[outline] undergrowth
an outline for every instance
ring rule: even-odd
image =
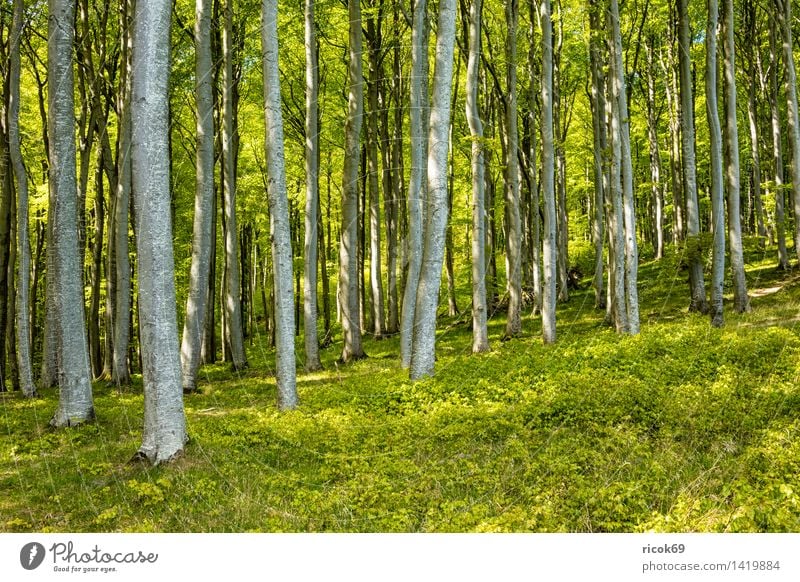
[[[472,356],[468,316],[441,320],[436,378],[412,384],[397,364],[398,338],[365,342],[369,358],[347,366],[338,366],[339,344],[322,351],[325,372],[298,375],[300,408],[287,414],[277,412],[272,356],[261,336],[252,340],[247,371],[234,375],[221,364],[203,369],[199,393],[185,398],[190,438],[185,457],[167,466],[152,468],[128,463],[141,438],[142,408],[141,380],[123,394],[100,383],[95,386],[96,423],[56,432],[47,427],[58,397],[54,389],[29,402],[16,393],[0,394],[0,531],[589,531],[800,531],[800,387],[800,335],[798,328],[800,286],[794,273],[775,273],[772,260],[753,246],[748,256],[753,313],[735,315],[726,302],[726,327],[713,330],[705,316],[687,313],[687,277],[678,254],[641,266],[642,334],[621,338],[604,324],[589,288],[578,291],[558,312],[559,341],[553,346],[542,346],[538,319],[527,317],[522,337],[502,344],[504,313],[495,313],[490,321],[491,353]]]

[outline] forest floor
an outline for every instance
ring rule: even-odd
[[[58,398],[54,389],[29,402],[16,393],[0,394],[0,531],[469,531],[799,531],[800,523],[800,280],[796,272],[776,273],[774,257],[752,247],[747,257],[753,313],[736,315],[726,294],[726,327],[713,330],[706,316],[689,314],[687,276],[674,255],[640,268],[641,335],[623,338],[604,325],[589,288],[576,292],[558,311],[558,343],[542,346],[538,318],[525,318],[523,337],[502,344],[504,313],[496,313],[489,323],[493,352],[473,357],[468,317],[441,319],[436,377],[413,385],[398,365],[398,338],[365,342],[369,359],[337,367],[340,343],[323,350],[324,372],[298,375],[300,406],[295,412],[277,412],[272,355],[258,336],[249,349],[250,368],[234,374],[224,364],[203,368],[199,394],[185,397],[190,439],[184,458],[157,469],[128,462],[140,444],[143,402],[140,382],[123,394],[99,382],[95,387],[97,422],[74,429],[54,432],[47,427]]]

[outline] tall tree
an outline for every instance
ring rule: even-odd
[[[238,235],[236,205],[237,185],[236,150],[238,143],[235,135],[234,70],[233,27],[233,0],[226,0],[223,17],[222,38],[222,59],[223,63],[222,86],[222,143],[225,232],[225,290],[224,295],[226,344],[230,352],[232,364],[235,370],[242,370],[247,364],[244,348],[244,339],[241,308],[241,272],[238,251]]]
[[[777,18],[781,31],[783,51],[785,76],[785,88],[787,103],[787,117],[789,133],[789,141],[792,153],[792,161],[791,165],[793,202],[795,225],[794,234],[795,252],[800,260],[800,116],[798,112],[797,79],[794,57],[794,47],[792,37],[792,27],[791,0],[774,0]]]
[[[76,176],[76,163],[73,55],[75,11],[74,0],[49,0],[48,82],[48,114],[50,142],[50,209],[52,256],[52,273],[48,293],[52,294],[54,313],[47,315],[55,319],[55,336],[58,361],[59,407],[50,423],[56,427],[66,427],[92,420],[94,416],[92,389],[89,376],[89,362],[84,320],[82,270],[76,234],[78,227],[78,202]]]
[[[706,35],[706,106],[710,137],[710,158],[712,217],[713,231],[712,264],[710,314],[712,326],[720,327],[724,324],[723,307],[723,292],[725,257],[725,217],[723,195],[722,140],[717,101],[717,50],[718,4],[717,0],[708,0],[708,17]]]
[[[485,236],[485,175],[483,129],[478,103],[478,92],[480,80],[481,22],[482,0],[472,0],[469,11],[469,51],[467,73],[466,104],[466,116],[472,140],[471,147],[472,193],[472,240],[471,244],[473,345],[472,349],[474,353],[487,352],[489,348],[487,321]]]
[[[278,404],[280,409],[293,409],[297,404],[294,334],[295,325],[292,283],[293,277],[293,258],[289,218],[289,208],[286,185],[283,120],[281,109],[280,76],[278,59],[277,0],[264,0],[262,4],[262,34],[266,135],[266,153],[268,176],[268,193],[270,213],[270,232],[272,243],[275,303],[275,315],[276,377],[278,393]]]
[[[540,9],[540,22],[542,30],[542,119],[541,123],[542,145],[542,171],[541,184],[544,207],[543,258],[544,273],[542,311],[542,328],[544,343],[554,343],[556,339],[556,255],[557,251],[556,240],[556,220],[554,178],[553,96],[553,55],[551,9],[551,0],[541,0]]]
[[[595,308],[606,309],[606,294],[604,288],[603,266],[604,230],[604,203],[607,187],[607,136],[605,114],[606,109],[605,88],[605,80],[603,72],[602,44],[601,37],[603,28],[601,5],[599,0],[593,0],[590,4],[590,49],[592,122],[593,132],[594,203],[592,221],[592,235],[595,248],[595,271],[593,279],[593,285],[595,293]]]
[[[156,464],[169,461],[182,453],[188,438],[182,398],[181,367],[178,340],[170,203],[169,110],[170,36],[171,4],[168,0],[152,0],[135,4],[134,37],[132,69],[132,138],[131,142],[132,180],[135,207],[140,319],[139,324],[145,404],[143,441],[137,456]]]
[[[425,177],[427,173],[428,77],[428,40],[426,0],[414,0],[412,30],[410,90],[410,133],[411,165],[407,204],[408,220],[407,252],[408,264],[401,316],[401,366],[408,369],[411,365],[417,291],[420,276],[423,247],[423,202],[426,195]]]
[[[305,367],[308,372],[322,369],[319,353],[319,343],[317,331],[317,289],[318,243],[317,238],[319,195],[319,116],[318,110],[319,72],[315,16],[315,0],[305,0],[305,31],[306,83],[305,154],[306,186],[305,215],[304,275],[304,317]]]
[[[416,292],[416,300],[412,356],[410,374],[412,380],[432,375],[434,370],[436,320],[448,216],[448,194],[447,171],[449,141],[448,137],[451,118],[451,100],[455,36],[456,0],[440,0],[433,88],[428,137],[428,201],[425,216],[425,226],[424,245],[419,283]]]
[[[348,109],[345,130],[345,152],[342,190],[339,289],[339,300],[344,338],[344,344],[341,360],[347,362],[364,357],[361,333],[357,250],[358,242],[358,206],[359,184],[358,176],[361,153],[360,136],[363,118],[362,35],[360,0],[348,0],[349,30]]]
[[[610,13],[613,43],[612,63],[614,107],[619,109],[619,136],[621,151],[621,169],[625,242],[625,266],[624,270],[627,317],[627,331],[631,334],[637,334],[639,329],[638,274],[638,250],[636,228],[635,205],[633,186],[633,173],[630,140],[630,123],[627,102],[628,98],[622,52],[619,10],[617,0],[610,0]]]
[[[785,230],[785,211],[784,168],[782,146],[782,134],[779,101],[779,89],[778,72],[779,56],[777,46],[777,34],[778,35],[776,18],[771,18],[770,23],[769,45],[770,65],[769,69],[770,83],[770,110],[773,148],[775,203],[775,221],[776,239],[778,250],[778,270],[787,270],[789,266]]]
[[[17,240],[19,263],[19,270],[16,303],[16,323],[18,370],[20,387],[25,397],[32,397],[36,395],[32,372],[30,333],[30,304],[29,287],[31,255],[28,228],[28,177],[23,161],[20,140],[19,124],[21,60],[20,55],[20,41],[23,29],[24,7],[24,0],[14,0],[12,25],[10,34],[8,121],[8,130],[9,152],[17,194]]]
[[[197,111],[196,130],[197,139],[196,156],[196,176],[192,246],[192,258],[181,351],[182,382],[184,392],[196,391],[196,378],[200,363],[201,347],[207,308],[211,253],[213,207],[214,201],[214,127],[213,104],[213,67],[211,43],[212,0],[197,0],[194,35],[195,41],[195,75]]]
[[[678,10],[678,43],[680,82],[680,101],[684,196],[687,213],[687,250],[690,274],[691,311],[707,312],[708,307],[706,302],[702,251],[700,243],[700,219],[697,192],[694,119],[694,104],[693,99],[690,30],[688,10],[688,0],[677,0]]]
[[[723,29],[724,35],[723,50],[724,66],[723,87],[725,110],[725,139],[726,167],[725,180],[727,191],[728,213],[728,232],[734,295],[734,308],[739,314],[750,310],[745,274],[740,213],[740,171],[736,89],[735,44],[734,34],[735,18],[733,0],[723,0]],[[800,218],[800,207],[796,207],[799,213],[795,216]],[[800,193],[800,187],[795,191]],[[796,177],[800,178],[800,171]]]
[[[521,330],[522,288],[521,263],[521,252],[522,238],[520,216],[520,178],[517,109],[517,75],[516,71],[517,49],[517,31],[519,15],[518,0],[507,0],[505,13],[507,29],[506,56],[506,80],[505,121],[507,141],[506,150],[506,172],[507,178],[505,190],[508,222],[507,259],[507,274],[509,299],[507,321],[505,333],[506,337],[513,337],[519,334]]]
[[[656,95],[656,78],[654,68],[654,41],[652,36],[646,40],[647,66],[647,117],[649,150],[650,154],[651,182],[651,189],[654,207],[655,236],[654,247],[656,260],[663,258],[665,241],[663,224],[664,212],[664,199],[661,178],[662,171],[661,167],[660,150],[658,135],[658,117],[656,109],[657,100]]]

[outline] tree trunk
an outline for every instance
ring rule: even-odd
[[[706,313],[708,309],[706,300],[703,270],[703,256],[700,239],[700,220],[697,193],[695,147],[694,112],[690,50],[691,51],[688,8],[688,0],[678,0],[679,34],[679,51],[682,150],[683,162],[684,196],[687,212],[687,256],[690,272],[690,289],[691,295],[690,310]]]
[[[506,47],[507,83],[505,105],[505,120],[507,140],[506,157],[507,174],[508,178],[505,189],[507,212],[509,221],[506,245],[507,255],[507,270],[509,301],[505,336],[509,338],[518,335],[521,331],[522,288],[521,267],[521,245],[522,241],[520,217],[520,171],[518,159],[517,89],[517,77],[516,71],[517,49],[516,35],[519,15],[518,0],[507,0],[506,5],[507,42]]]
[[[775,226],[778,251],[778,270],[787,270],[789,266],[785,232],[785,209],[784,170],[782,148],[782,135],[780,113],[778,100],[779,96],[779,88],[777,70],[779,60],[777,48],[777,33],[775,21],[771,19],[770,32],[770,100],[773,147],[775,194]]]
[[[723,305],[723,291],[725,260],[725,220],[723,194],[722,139],[717,106],[717,47],[718,5],[717,0],[708,0],[708,23],[705,37],[706,49],[706,106],[710,137],[710,162],[713,235],[710,314],[712,326],[720,327],[724,324]]]
[[[451,99],[455,37],[456,0],[440,0],[433,88],[428,137],[428,202],[425,214],[425,229],[421,271],[416,296],[413,345],[410,376],[413,381],[433,374],[435,359],[435,336],[438,304],[448,216],[448,186],[447,181],[448,137],[451,119]]]
[[[292,282],[293,260],[285,173],[283,120],[281,110],[280,78],[278,57],[277,0],[264,0],[262,4],[262,33],[266,134],[266,156],[269,179],[268,186],[272,248],[275,297],[276,345],[276,377],[279,408],[283,410],[296,408],[297,404],[294,333],[295,323],[293,309]]]
[[[318,98],[319,72],[315,23],[315,0],[305,0],[305,22],[306,92],[305,98],[306,114],[305,126],[306,136],[305,162],[306,180],[304,262],[303,319],[305,350],[305,367],[308,372],[322,369],[319,353],[319,343],[317,331],[317,278],[318,256],[319,163],[319,127]]]
[[[75,7],[73,0],[50,0],[48,56],[48,99],[50,147],[50,218],[52,222],[53,268],[52,285],[49,290],[53,295],[55,311],[55,347],[58,359],[59,407],[50,423],[56,427],[73,426],[93,419],[94,413],[85,330],[83,304],[82,263],[76,234],[78,227],[78,201],[76,179],[76,150],[74,134],[74,81],[72,59]]]
[[[188,393],[196,391],[197,374],[200,364],[202,340],[209,305],[208,301],[213,221],[214,190],[214,126],[213,103],[213,67],[211,43],[211,0],[196,0],[195,37],[196,54],[195,74],[197,112],[196,131],[197,138],[196,155],[196,174],[191,262],[189,284],[181,348],[181,370],[183,392]]]
[[[131,197],[132,173],[130,152],[132,127],[131,110],[131,97],[133,4],[131,0],[125,0],[121,16],[122,41],[120,85],[118,99],[118,112],[119,118],[117,168],[118,182],[117,186],[114,223],[116,279],[116,295],[113,349],[112,380],[117,387],[130,384],[130,369],[128,357],[131,328],[130,318],[131,308],[131,268],[129,256],[129,216]]]
[[[723,24],[724,38],[723,48],[724,62],[724,95],[725,111],[726,173],[728,212],[728,232],[734,294],[734,308],[737,313],[750,312],[750,304],[746,284],[740,214],[740,170],[736,96],[734,32],[735,22],[733,0],[723,0],[724,20]],[[795,191],[800,193],[800,187]],[[797,176],[800,180],[800,171]]]
[[[531,240],[530,244],[531,278],[533,298],[533,312],[537,314],[541,313],[542,305],[541,260],[541,226],[538,177],[537,173],[538,155],[538,143],[536,127],[537,123],[536,106],[536,81],[538,74],[536,67],[537,56],[536,51],[535,35],[537,10],[536,2],[529,2],[530,38],[530,46],[528,54],[528,73],[530,78],[528,103],[529,109],[529,164],[530,198]]]
[[[541,181],[544,206],[543,256],[544,276],[542,312],[542,329],[544,343],[554,343],[556,339],[556,252],[556,217],[554,181],[553,93],[553,60],[551,6],[551,0],[541,0],[540,11],[540,19],[542,30],[542,119],[541,123],[542,143],[542,176]]]
[[[791,170],[792,176],[792,196],[795,222],[794,231],[794,243],[796,256],[800,259],[800,120],[798,110],[796,71],[794,61],[794,47],[792,37],[792,23],[791,0],[775,0],[775,7],[777,14],[777,19],[781,29],[783,50],[785,79],[785,86],[787,105],[787,122],[789,133],[789,141],[792,154]]]
[[[653,41],[651,37],[646,45],[647,57],[647,104],[648,136],[650,155],[651,183],[651,190],[653,198],[655,219],[655,238],[654,242],[655,258],[659,259],[663,258],[664,250],[664,241],[663,218],[664,203],[663,188],[661,182],[661,167],[660,150],[658,138],[658,120],[656,114],[656,101]]]
[[[401,316],[401,366],[406,369],[411,366],[417,293],[419,284],[423,249],[423,202],[426,197],[425,177],[427,173],[428,95],[428,33],[426,0],[414,0],[414,6],[412,30],[412,60],[410,82],[410,114],[411,168],[407,202],[408,221],[407,252],[408,264]]]
[[[358,253],[358,204],[359,188],[358,173],[361,154],[360,136],[363,114],[362,42],[360,0],[348,0],[349,23],[349,79],[348,110],[345,128],[345,148],[342,193],[339,293],[338,301],[341,308],[344,345],[341,358],[344,363],[365,357],[362,344],[360,317]]]
[[[12,26],[10,36],[8,124],[8,134],[10,161],[14,176],[17,195],[17,239],[19,263],[19,271],[16,304],[16,329],[19,384],[24,396],[29,398],[36,396],[36,389],[33,381],[31,355],[30,309],[29,285],[31,256],[28,229],[28,189],[27,174],[24,166],[20,144],[19,121],[20,93],[20,41],[23,27],[24,9],[23,0],[14,0]]]
[[[236,210],[237,179],[236,158],[236,143],[234,120],[234,85],[235,81],[233,73],[233,0],[227,0],[224,12],[224,25],[222,29],[223,66],[222,113],[222,141],[224,206],[225,222],[225,290],[224,294],[226,334],[225,343],[230,352],[233,370],[242,370],[247,364],[244,348],[241,308],[240,262],[237,250],[237,240],[238,234]]]
[[[381,226],[378,151],[379,134],[378,121],[379,97],[379,82],[381,75],[379,60],[381,48],[380,29],[375,27],[375,16],[371,16],[367,23],[369,44],[368,57],[369,69],[367,131],[367,152],[368,174],[370,250],[370,278],[372,305],[373,332],[375,339],[382,339],[384,332],[384,295],[381,264]]]
[[[467,72],[466,103],[466,116],[472,140],[471,149],[472,190],[472,244],[471,248],[472,288],[472,322],[473,340],[472,349],[473,353],[487,352],[491,349],[488,340],[487,319],[485,237],[485,177],[483,135],[483,128],[478,105],[478,95],[480,71],[481,29],[482,0],[473,0],[470,7],[469,18],[469,52]]]
[[[98,148],[97,165],[95,172],[95,197],[93,213],[94,223],[93,227],[92,260],[90,274],[90,301],[88,321],[90,361],[92,378],[100,378],[102,371],[102,351],[100,337],[100,296],[102,272],[102,257],[105,220],[105,209],[103,175],[103,150]]]
[[[187,439],[186,424],[183,405],[175,294],[170,203],[169,147],[169,83],[171,3],[166,0],[136,2],[134,25],[134,43],[132,73],[132,127],[131,153],[137,248],[142,369],[145,401],[145,416],[143,440],[137,456],[156,464],[169,461],[182,454]]]
[[[598,0],[593,0],[590,6],[590,34],[591,92],[592,119],[594,143],[593,159],[594,175],[594,203],[592,221],[592,236],[595,249],[595,269],[593,281],[596,309],[606,309],[606,293],[604,287],[603,267],[604,225],[604,205],[606,186],[605,181],[606,173],[604,169],[607,165],[607,139],[605,115],[606,108],[605,97],[605,81],[603,72],[602,45],[600,38],[603,29],[601,8]]]

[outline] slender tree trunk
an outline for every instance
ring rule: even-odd
[[[681,159],[681,144],[682,144],[678,90],[678,83],[676,78],[674,60],[672,56],[672,38],[668,47],[667,63],[661,58],[661,69],[665,77],[666,84],[665,89],[669,114],[670,142],[670,180],[673,204],[673,242],[677,243],[685,240],[685,222],[684,213],[685,205],[683,193],[683,173]]]
[[[466,103],[466,116],[472,140],[471,150],[472,190],[472,244],[471,248],[472,286],[472,297],[473,353],[487,352],[490,348],[488,339],[487,320],[485,236],[485,177],[483,135],[483,128],[478,105],[478,96],[480,69],[482,0],[472,0],[469,15],[469,52],[467,74]]]
[[[125,0],[121,5],[121,26],[122,34],[120,88],[118,98],[118,111],[119,119],[117,168],[118,182],[117,186],[114,221],[116,280],[116,295],[113,349],[112,380],[117,387],[130,384],[130,369],[128,360],[129,342],[131,331],[130,319],[131,307],[131,268],[129,256],[129,218],[132,178],[130,153],[132,125],[131,111],[132,31],[133,9],[132,0]]]
[[[169,461],[182,454],[187,439],[186,424],[183,405],[175,294],[170,203],[169,146],[169,83],[171,3],[166,0],[136,2],[134,25],[134,43],[132,73],[132,118],[137,121],[132,126],[132,182],[135,207],[141,343],[145,405],[143,442],[137,455],[155,464]]]
[[[373,15],[367,22],[369,44],[368,59],[369,67],[367,133],[367,152],[368,174],[370,250],[370,278],[373,318],[373,331],[375,339],[382,339],[384,332],[384,294],[382,278],[381,257],[381,226],[378,153],[379,132],[378,123],[380,67],[379,59],[381,48],[380,29],[375,27],[375,19]]]
[[[344,339],[344,346],[341,360],[346,362],[365,357],[362,344],[360,317],[358,253],[358,199],[359,191],[358,172],[361,155],[360,137],[363,114],[362,40],[360,0],[348,0],[349,23],[349,80],[348,111],[345,129],[345,154],[343,174],[342,196],[339,289],[339,304],[341,308]]]
[[[200,364],[202,340],[208,308],[208,296],[211,255],[214,195],[214,126],[213,103],[213,68],[211,42],[211,0],[197,0],[195,14],[195,45],[196,49],[195,74],[197,112],[196,131],[197,138],[196,155],[196,174],[191,263],[189,285],[181,348],[181,367],[183,392],[188,393],[196,391],[197,374]]]
[[[719,327],[724,324],[723,305],[723,291],[725,260],[725,219],[723,185],[722,152],[722,139],[717,104],[717,47],[718,5],[717,0],[708,0],[708,21],[705,40],[706,44],[706,103],[707,117],[710,133],[710,154],[711,192],[713,235],[710,313],[712,326]]]
[[[601,34],[603,29],[601,6],[598,0],[593,0],[590,6],[590,26],[591,98],[594,145],[593,157],[594,175],[594,201],[592,221],[592,236],[595,249],[595,269],[593,283],[595,294],[595,309],[606,309],[606,296],[603,273],[604,221],[605,179],[606,173],[604,169],[607,165],[607,140],[605,114],[606,107],[604,90],[605,82],[603,70]]]
[[[24,0],[14,0],[12,26],[10,36],[8,126],[9,154],[14,176],[17,195],[17,237],[19,268],[16,308],[17,355],[18,361],[19,384],[24,396],[29,398],[36,396],[36,389],[33,381],[31,355],[30,310],[29,286],[31,256],[28,229],[28,179],[21,153],[19,125],[20,89],[20,41],[23,27],[24,9]]]
[[[428,202],[425,214],[425,226],[424,245],[419,283],[416,294],[413,347],[410,374],[412,381],[433,374],[435,359],[435,335],[439,294],[448,216],[448,190],[447,177],[448,137],[451,118],[451,99],[455,37],[456,0],[440,0],[433,88],[428,139]]]
[[[408,228],[407,245],[408,265],[401,317],[401,366],[408,369],[411,365],[413,340],[415,334],[414,323],[416,318],[415,313],[423,250],[423,201],[426,196],[427,152],[428,64],[427,17],[426,0],[414,0],[414,7],[412,31],[412,60],[410,84],[410,115],[411,171],[408,192]]]
[[[317,331],[317,270],[319,187],[319,127],[318,98],[319,72],[315,23],[315,0],[305,0],[305,7],[306,104],[306,142],[305,159],[306,181],[305,218],[303,312],[304,319],[305,365],[306,371],[316,371],[322,368],[319,353],[319,343]]]
[[[750,304],[746,285],[740,213],[740,170],[737,116],[735,52],[734,43],[734,30],[735,22],[733,0],[723,0],[723,9],[724,19],[722,29],[724,33],[723,51],[724,59],[724,74],[723,81],[726,125],[724,134],[726,146],[726,179],[728,210],[728,232],[734,294],[734,308],[737,313],[750,312]],[[800,218],[800,206],[796,215]],[[800,188],[796,191],[800,194]]]
[[[627,101],[628,100],[622,51],[619,12],[617,0],[611,0],[610,9],[614,50],[612,54],[612,70],[614,74],[613,84],[615,96],[615,105],[619,110],[619,136],[621,151],[621,169],[625,242],[625,284],[628,334],[639,334],[638,273],[638,247],[636,229],[635,204],[633,188],[633,173],[630,140],[630,125]]]
[[[708,308],[706,300],[703,270],[703,255],[699,236],[700,232],[700,218],[697,194],[694,119],[691,61],[690,54],[690,37],[688,7],[688,0],[678,0],[679,34],[679,53],[682,150],[684,188],[684,195],[687,212],[687,256],[690,272],[690,290],[691,294],[690,311],[707,312]]]
[[[777,71],[779,57],[777,49],[777,32],[775,23],[773,18],[770,29],[770,101],[773,144],[773,155],[775,171],[774,179],[775,183],[775,222],[778,251],[778,270],[787,270],[789,266],[785,232],[785,209],[784,170],[782,148],[782,136],[780,112],[778,101],[779,95],[779,87]]]
[[[94,219],[92,249],[92,260],[90,274],[90,300],[88,320],[90,361],[92,378],[100,378],[102,371],[102,354],[100,336],[100,295],[102,272],[102,257],[105,221],[105,211],[103,173],[103,151],[98,148],[97,164],[95,172],[95,196],[93,218]]]
[[[783,50],[785,79],[785,88],[787,104],[787,122],[789,133],[789,141],[792,154],[791,172],[792,176],[792,196],[795,222],[794,231],[794,243],[796,256],[800,259],[800,116],[798,112],[797,81],[794,59],[794,47],[792,37],[792,23],[791,0],[774,0],[777,14],[777,19],[781,29]]]
[[[294,334],[295,324],[293,310],[292,283],[293,257],[291,243],[283,145],[284,141],[283,122],[281,110],[280,78],[278,57],[277,0],[262,0],[262,34],[266,131],[266,155],[269,179],[268,184],[274,279],[276,331],[276,378],[278,393],[278,407],[283,410],[296,408],[297,404]]]
[[[93,419],[94,413],[83,307],[82,263],[76,234],[78,226],[78,200],[75,170],[76,166],[76,150],[74,134],[74,79],[72,61],[75,7],[73,0],[50,0],[48,56],[48,99],[50,147],[50,219],[52,223],[53,273],[51,290],[55,306],[55,335],[58,360],[59,405],[51,423],[55,427],[73,426]]]
[[[553,57],[551,7],[551,0],[541,0],[540,11],[540,19],[542,30],[542,120],[541,124],[542,142],[542,176],[541,181],[544,206],[543,256],[544,274],[542,313],[542,325],[543,339],[546,344],[554,343],[556,339],[556,255],[557,251],[556,240],[556,218],[554,180],[553,94]]]
[[[537,17],[537,6],[532,0],[529,4],[530,36],[530,46],[528,54],[528,71],[530,82],[528,95],[529,117],[529,162],[531,233],[531,256],[531,274],[533,290],[533,314],[541,314],[542,306],[541,237],[541,226],[539,184],[537,169],[538,161],[538,141],[536,128],[538,119],[536,114],[537,104],[537,97],[536,84],[539,73],[536,67],[537,58],[535,36]]]
[[[508,238],[506,242],[507,258],[507,270],[509,301],[505,336],[510,338],[518,335],[521,331],[522,287],[521,264],[521,245],[522,241],[520,217],[520,171],[518,157],[517,91],[516,92],[517,78],[516,70],[517,50],[516,35],[519,15],[518,0],[507,0],[506,5],[506,14],[507,36],[506,49],[507,81],[505,105],[505,120],[507,140],[506,157],[507,174],[508,178],[505,191],[508,221]]]
[[[653,198],[655,219],[655,242],[654,247],[656,260],[664,257],[664,235],[663,222],[664,204],[663,187],[661,181],[661,167],[660,150],[658,138],[658,121],[655,110],[656,100],[654,62],[654,50],[652,38],[646,44],[647,58],[647,100],[648,136],[650,155],[651,181],[651,190]]]

